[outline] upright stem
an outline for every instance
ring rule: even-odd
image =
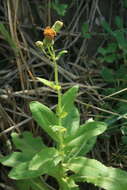
[[[56,86],[61,86],[59,85],[58,72],[58,65],[57,65],[55,52],[53,48],[53,46],[51,46],[51,50],[49,46],[48,50],[50,55],[52,59],[54,66],[54,72],[55,82]],[[62,125],[61,116],[62,109],[61,94],[61,89],[58,88],[57,90],[58,100],[58,107],[57,111],[58,117],[58,125],[60,126]],[[59,132],[59,137],[60,141],[59,146],[59,150],[61,150],[63,146],[63,136],[60,130]]]
[[[59,124],[61,127],[61,116],[60,118],[61,112],[62,111],[61,108],[62,110],[61,105],[62,107],[61,102],[61,90],[59,89],[57,90],[58,98],[58,114]],[[57,61],[54,61],[54,65],[55,77],[55,82],[57,86],[59,86],[58,73],[58,66],[56,62]]]

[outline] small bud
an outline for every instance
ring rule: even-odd
[[[35,42],[35,45],[39,48],[43,48],[43,44],[44,45],[42,41],[39,41]]]
[[[52,27],[52,28],[56,33],[60,31],[63,26],[63,22],[59,21],[56,21]]]

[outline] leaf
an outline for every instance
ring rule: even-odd
[[[55,85],[55,83],[51,81],[49,81],[45,79],[38,77],[37,78],[38,80],[47,86],[55,90],[60,90],[61,88],[61,86]]]
[[[52,8],[56,11],[58,15],[63,16],[66,14],[67,9],[68,5],[67,4],[63,4],[61,3],[57,0],[54,1],[56,2],[52,2]]]
[[[80,117],[78,110],[74,105],[74,102],[77,95],[78,89],[79,88],[77,85],[71,88],[63,94],[61,102],[62,102],[62,113],[66,113],[66,115],[63,119],[62,117],[62,126],[66,128],[67,130],[65,136],[67,136],[74,135],[77,131],[79,127]]]
[[[0,23],[0,32],[3,36],[4,38],[14,50],[16,53],[17,49],[15,42],[13,41],[11,36],[3,23]]]
[[[62,159],[61,156],[60,156],[58,151],[54,148],[44,148],[44,149],[35,155],[30,162],[29,167],[30,170],[37,170],[44,167],[43,166],[43,165],[48,162],[50,163],[50,161],[54,162],[54,165],[57,165],[61,160]]]
[[[67,129],[65,134],[65,138],[67,138],[69,136],[75,135],[79,128],[80,118],[80,116],[78,110],[75,106],[72,106],[70,111],[67,115],[67,116],[62,119],[62,126],[63,126]]]
[[[32,133],[26,131],[21,134],[23,135],[19,135],[18,133],[13,133],[11,134],[13,143],[14,143],[17,149],[21,151],[26,155],[28,155],[28,157],[31,157],[41,150],[41,149],[45,147],[45,146],[42,142],[41,138],[39,137],[33,137]]]
[[[115,78],[114,77],[113,71],[112,70],[105,67],[105,68],[102,69],[100,75],[101,73],[101,75],[106,82],[114,82]]]
[[[33,138],[32,133],[28,132],[23,132],[22,135],[20,135],[16,133],[12,133],[12,140],[18,150],[23,151],[21,152],[14,152],[7,156],[0,158],[0,162],[4,165],[12,167],[16,167],[19,164],[23,162],[25,162],[31,160],[33,156],[44,148],[46,147],[43,143],[40,137],[34,137]]]
[[[127,42],[124,35],[124,32],[120,30],[116,30],[113,34],[114,38],[116,39],[120,49],[123,49],[125,52],[127,47]]]
[[[103,54],[101,55],[106,55],[107,53],[106,49],[104,48],[98,48],[98,53]]]
[[[116,24],[119,29],[122,29],[123,27],[123,23],[122,19],[118,16],[116,16],[115,21]]]
[[[106,31],[112,35],[113,35],[113,32],[109,24],[104,20],[103,20],[101,24],[102,24],[102,25],[105,30]]]
[[[82,156],[82,155],[86,156],[85,155],[92,150],[94,145],[95,145],[97,137],[94,137],[90,139],[86,142],[85,146],[81,149],[81,150],[78,155]]]
[[[31,182],[31,181],[27,179],[28,180],[19,180],[15,181],[15,184],[18,190],[30,190]]]
[[[89,32],[89,24],[88,23],[84,23],[83,25],[82,23],[82,33],[83,37],[87,38],[87,39],[91,38],[91,34]]]
[[[107,190],[126,190],[127,188],[127,172],[124,171],[119,169],[104,166],[103,164],[98,161],[93,159],[89,159],[84,157],[78,157],[71,160],[68,165],[68,168],[76,174],[72,176],[75,181],[82,181],[90,183],[92,183],[96,186],[98,186]]]
[[[59,60],[61,56],[69,52],[67,50],[63,50],[59,52],[56,57],[56,60]]]
[[[53,176],[58,174],[55,174],[55,172],[57,168],[53,161],[51,160],[49,161],[44,163],[43,165],[44,166],[37,170],[30,170],[29,167],[30,162],[25,162],[18,165],[11,170],[8,176],[12,179],[18,180],[27,179],[35,178],[40,176],[44,174],[47,174]]]
[[[105,57],[105,61],[109,63],[111,63],[117,60],[117,57],[115,53],[114,54],[106,55]]]
[[[102,133],[106,130],[106,124],[102,122],[95,121],[91,121],[89,122],[88,122],[83,125],[81,125],[76,134],[76,135],[68,137],[67,139],[66,137],[64,144],[65,142],[65,150],[66,154],[72,155],[71,154],[77,155],[82,151],[80,150],[85,149],[85,145],[87,149],[87,144],[88,140],[92,138],[93,137],[97,136]]]
[[[127,0],[123,0],[123,4],[126,9],[127,7]]]
[[[10,154],[10,155],[2,157],[1,159],[0,157],[0,163],[1,163],[6,166],[15,167],[19,164],[23,162],[25,162],[31,160],[27,158],[28,156],[23,154],[20,152],[14,152]]]
[[[53,131],[51,126],[56,125],[57,125],[57,118],[55,114],[46,106],[36,101],[34,101],[30,103],[30,109],[32,113],[32,115],[35,120],[42,129],[55,141],[59,141],[57,134]]]
[[[19,180],[23,179],[27,179],[34,178],[40,176],[46,172],[47,171],[43,172],[45,171],[42,172],[41,170],[29,170],[29,162],[25,162],[23,163],[22,163],[15,167],[11,170],[8,176],[12,179]],[[46,169],[45,167],[44,169]]]
[[[41,177],[41,179],[37,178],[38,179],[27,180],[30,181],[31,185],[30,184],[31,189],[29,190],[49,190],[49,189],[45,183],[44,181],[44,184]],[[23,190],[24,190],[24,189],[23,188]]]
[[[106,52],[109,53],[115,53],[118,45],[116,44],[118,43],[109,43],[106,49]]]
[[[78,185],[76,185],[74,180],[72,178],[68,177],[64,178],[62,178],[59,183],[60,185],[60,189],[63,190],[79,190]]]
[[[62,98],[61,102],[62,100],[62,105],[63,111],[68,113],[71,109],[74,104],[75,98],[76,98],[79,87],[78,85],[77,85],[73,87],[68,90],[63,94]]]

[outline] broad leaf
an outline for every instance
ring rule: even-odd
[[[9,176],[12,179],[18,180],[25,179],[29,179],[38,177],[44,174],[48,174],[52,176],[54,173],[53,174],[54,170],[55,172],[56,166],[52,160],[49,161],[44,163],[42,168],[41,168],[37,170],[30,170],[29,167],[29,163],[31,162],[25,162],[20,164],[15,167],[10,171]]]
[[[68,113],[66,117],[62,119],[62,126],[64,126],[67,130],[65,136],[65,138],[69,136],[75,135],[79,128],[80,120],[80,116],[78,110],[75,106],[72,106],[69,113]]]
[[[57,125],[57,119],[55,114],[46,106],[36,101],[34,101],[30,103],[30,109],[32,113],[33,118],[34,118],[40,127],[42,127],[43,130],[51,137],[56,141],[58,141],[58,137],[56,133],[53,131],[51,126],[56,125]]]
[[[12,167],[16,167],[19,164],[23,162],[25,162],[31,160],[34,155],[42,150],[42,148],[44,148],[46,147],[43,143],[40,137],[34,137],[33,138],[32,133],[28,132],[23,132],[22,135],[20,135],[17,133],[12,133],[12,140],[18,150],[23,151],[21,152],[14,152],[7,156],[0,158],[0,162],[4,165]]]
[[[28,158],[28,156],[20,152],[14,152],[10,154],[10,155],[2,157],[1,159],[0,157],[0,163],[1,163],[6,166],[15,167],[19,164],[23,162],[29,161],[31,158],[32,157]]]
[[[72,154],[77,155],[82,151],[80,150],[85,149],[85,145],[87,149],[87,144],[88,140],[92,138],[93,137],[97,136],[102,133],[106,130],[106,124],[102,122],[91,121],[89,122],[88,122],[83,125],[81,125],[76,134],[76,135],[68,137],[67,139],[66,137],[64,144],[65,142],[65,150],[66,154],[70,155]]]
[[[78,154],[78,155],[82,156],[82,155],[86,156],[85,155],[92,150],[96,142],[97,137],[93,137],[91,138],[87,141],[85,145]]]
[[[119,169],[104,166],[103,164],[98,161],[93,159],[89,159],[84,157],[78,157],[71,160],[68,165],[68,168],[76,174],[74,176],[73,174],[73,179],[77,181],[82,181],[90,183],[92,183],[96,186],[98,186],[107,190],[126,190],[127,188],[127,172],[124,171]]]
[[[16,167],[15,167],[10,171],[9,176],[11,179],[19,180],[23,179],[27,179],[34,178],[40,176],[46,172],[39,170],[29,170],[29,162],[25,162],[20,164]],[[46,169],[45,167],[44,169]]]
[[[77,86],[75,86],[73,87],[66,92],[64,94],[62,97],[62,106],[63,112],[67,113],[65,117],[63,118],[62,119],[62,126],[64,126],[67,130],[65,137],[66,136],[74,135],[77,131],[79,127],[80,117],[79,113],[77,109],[74,105],[74,102],[77,95],[78,89],[79,87]]]
[[[72,107],[74,104],[75,99],[77,95],[78,89],[79,88],[77,85],[71,88],[63,94],[62,99],[62,105],[63,111],[69,113],[70,112]]]
[[[29,156],[27,157],[31,157],[41,150],[41,149],[45,147],[45,146],[42,141],[40,137],[33,137],[32,133],[26,131],[21,134],[23,135],[19,135],[18,133],[13,133],[11,134],[13,143],[14,143],[17,149],[21,151],[25,154]]]
[[[57,165],[61,160],[62,159],[61,156],[60,156],[58,151],[54,148],[44,148],[44,149],[35,155],[30,162],[29,167],[30,170],[37,170],[44,167],[42,166],[46,163],[51,161],[54,162],[54,165]]]

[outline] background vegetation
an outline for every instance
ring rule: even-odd
[[[35,136],[42,135],[46,144],[50,145],[52,143],[46,135],[33,121],[28,106],[29,102],[33,100],[37,100],[54,108],[57,99],[51,89],[44,87],[38,82],[34,80],[33,76],[41,77],[53,80],[53,73],[52,66],[45,56],[41,54],[35,46],[35,42],[43,38],[42,30],[47,26],[52,25],[56,20],[60,20],[64,22],[64,28],[56,38],[56,49],[67,49],[69,53],[60,59],[59,66],[59,75],[62,86],[64,90],[75,84],[79,84],[80,90],[76,103],[82,113],[81,117],[82,122],[91,117],[97,120],[108,122],[108,131],[99,137],[96,145],[89,156],[101,161],[106,165],[126,169],[127,167],[127,157],[126,153],[127,147],[127,81],[127,32],[126,28],[127,12],[127,0],[99,0],[68,0],[70,1],[54,0],[0,0],[0,91],[0,154],[5,155],[15,150],[12,144],[10,135],[12,131],[17,131],[21,133],[26,130],[32,131]],[[7,178],[8,168],[1,166],[0,189],[14,190],[13,181]],[[81,185],[81,189],[85,188],[92,190],[99,189],[90,184]],[[51,179],[48,179],[52,185],[55,182]]]

